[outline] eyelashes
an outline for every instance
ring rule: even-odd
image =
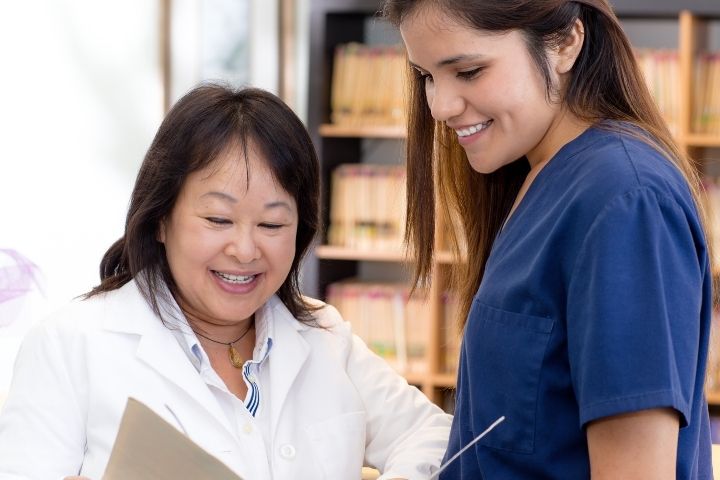
[[[218,226],[224,226],[232,224],[231,220],[218,217],[204,217],[210,224]],[[269,230],[277,230],[282,228],[287,225],[280,223],[272,223],[264,222],[257,225],[260,227]]]
[[[455,74],[457,78],[463,80],[468,81],[472,80],[476,78],[482,73],[485,68],[481,66],[468,70],[459,71]],[[428,73],[424,72],[414,68],[414,74],[416,79],[422,82],[433,82],[433,77]]]
[[[461,71],[457,73],[457,77],[462,79],[465,80],[471,80],[475,78],[482,72],[483,68],[484,67],[478,67],[471,70],[463,71]]]
[[[206,217],[206,220],[212,224],[217,225],[227,225],[231,223],[229,220],[217,217]]]

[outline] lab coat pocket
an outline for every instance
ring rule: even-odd
[[[507,420],[479,443],[489,447],[529,454],[534,451],[537,402],[542,367],[554,320],[550,318],[514,313],[497,309],[475,300],[470,311],[464,337],[469,391],[465,393],[474,400],[471,415],[473,431],[480,433],[497,418],[504,415]]]
[[[306,429],[313,453],[321,465],[324,473],[324,478],[331,479],[344,478],[342,479],[360,478],[364,458],[366,417],[365,412],[359,411],[344,414],[310,425]]]

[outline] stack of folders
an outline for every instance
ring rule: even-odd
[[[404,165],[343,164],[334,170],[331,181],[330,224],[328,231],[328,244],[332,245],[364,250],[400,250],[404,236],[405,214],[405,197],[406,179]]]
[[[429,313],[427,291],[416,291],[409,297],[409,287],[401,284],[383,283],[369,283],[350,281],[345,281],[332,284],[328,287],[327,302],[336,307],[345,320],[350,322],[354,333],[363,339],[372,350],[385,359],[400,373],[419,373],[427,371],[426,354],[429,331]]]
[[[692,132],[701,134],[720,135],[720,52],[699,54],[696,63],[694,91],[693,119]]]
[[[720,177],[714,177],[706,174],[702,179],[702,184],[704,192],[702,198],[707,215],[709,238],[714,256],[712,263],[713,271],[717,272],[720,271]]]
[[[680,109],[679,80],[680,76],[679,55],[676,50],[638,49],[635,54],[645,78],[646,83],[663,117],[674,135],[679,134]]]
[[[351,43],[338,46],[335,51],[332,75],[331,102],[331,119],[333,124],[348,125],[405,125],[404,89],[405,61],[404,51],[399,45],[377,46],[369,46],[357,43]]]

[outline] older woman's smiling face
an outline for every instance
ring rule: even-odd
[[[296,203],[293,197],[280,186],[273,176],[265,161],[251,142],[249,146],[247,163],[235,148],[229,150],[210,166],[188,176],[170,216],[161,223],[158,239],[164,244],[170,269],[177,287],[176,298],[191,322],[215,325],[234,325],[248,319],[276,292],[286,279],[294,260],[298,215]]]

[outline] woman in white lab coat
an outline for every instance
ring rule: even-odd
[[[298,269],[318,227],[319,166],[310,138],[299,119],[277,97],[257,89],[235,90],[208,84],[191,91],[174,106],[162,124],[142,164],[131,199],[124,236],[109,249],[101,264],[101,284],[30,333],[19,352],[9,396],[0,417],[0,479],[48,479],[80,475],[99,480],[105,470],[127,399],[134,396],[245,479],[359,478],[363,463],[377,467],[385,478],[427,478],[438,468],[447,443],[451,419],[365,347],[332,307],[299,295]]]

